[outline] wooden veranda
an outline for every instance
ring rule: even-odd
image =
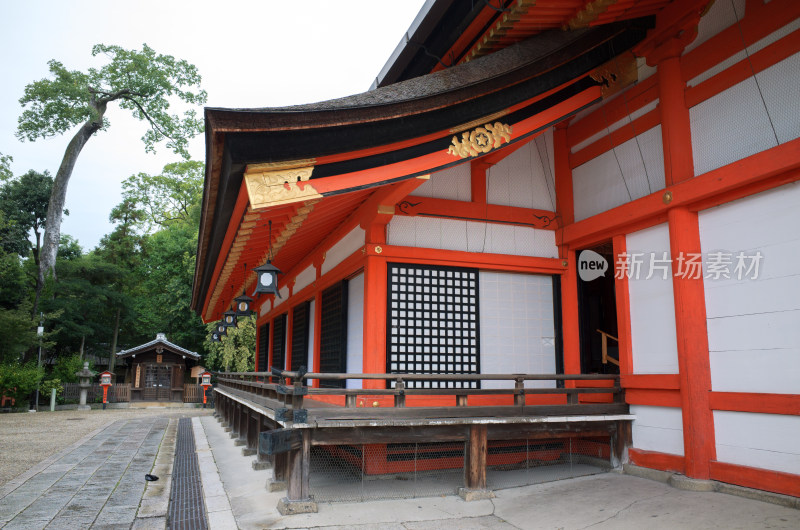
[[[259,460],[268,460],[274,466],[274,482],[284,483],[288,494],[277,506],[283,514],[317,510],[309,494],[310,454],[311,446],[342,446],[356,444],[397,444],[419,442],[461,442],[465,443],[464,464],[464,484],[459,493],[467,500],[490,494],[486,489],[487,448],[490,441],[520,439],[562,439],[572,437],[609,436],[611,465],[619,465],[630,437],[630,414],[617,376],[589,374],[574,375],[532,374],[353,374],[307,373],[276,370],[272,372],[219,373],[215,390],[217,414],[239,443],[258,453]],[[455,381],[481,384],[492,381],[507,382],[509,388],[407,388],[435,381],[441,384]],[[366,386],[381,386],[385,388],[319,388],[320,383],[331,385],[348,380],[362,380]],[[557,382],[550,388],[528,388],[525,382]]]

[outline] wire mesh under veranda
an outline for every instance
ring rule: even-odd
[[[434,442],[430,443],[403,443],[321,446],[312,446],[309,485],[311,496],[318,502],[347,502],[382,499],[454,495],[464,484],[465,442]],[[600,473],[611,469],[610,454],[610,441],[608,437],[572,437],[560,439],[528,439],[489,441],[487,455],[487,489],[494,490],[541,483]]]

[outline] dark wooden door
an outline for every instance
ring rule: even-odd
[[[145,378],[142,396],[144,401],[169,401],[171,397],[171,366],[152,364],[145,365]]]

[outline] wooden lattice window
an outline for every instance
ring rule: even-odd
[[[287,312],[278,316],[274,320],[272,342],[272,361],[271,366],[282,370],[285,369],[286,335]]]
[[[388,265],[387,330],[387,373],[439,374],[480,374],[479,275],[477,269],[425,265],[393,264]],[[406,382],[408,388],[479,388],[479,383],[475,381]]]
[[[343,281],[323,291],[320,306],[321,331],[320,338],[320,373],[347,373],[347,326],[348,292],[347,281]],[[345,386],[343,381],[321,380],[319,386],[327,388],[341,388]]]
[[[259,328],[258,356],[258,365],[256,371],[260,372],[264,372],[268,371],[269,340],[270,336],[270,323],[266,323]]]
[[[309,344],[309,324],[310,302],[304,302],[297,306],[293,310],[292,328],[291,371],[297,371],[301,366],[305,366],[307,363]]]

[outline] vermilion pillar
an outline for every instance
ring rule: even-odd
[[[366,259],[364,285],[364,310],[363,331],[364,335],[363,358],[363,373],[380,373],[386,373],[386,326],[387,294],[387,265],[386,260],[378,256],[369,254],[377,252],[379,245],[368,245],[368,255]],[[383,388],[385,384],[382,380],[363,380],[363,388]]]
[[[700,479],[709,479],[709,463],[716,458],[713,414],[710,405],[711,379],[704,288],[702,273],[699,278],[673,274],[673,285],[676,329],[684,438],[685,470],[687,476]],[[674,208],[668,212],[670,247],[674,268],[673,273],[678,272],[675,266],[678,257],[699,254],[701,250],[698,215],[683,208]]]

